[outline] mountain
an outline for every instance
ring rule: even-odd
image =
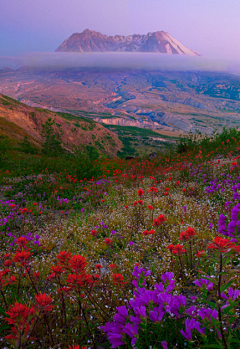
[[[192,50],[183,45],[169,34],[163,31],[159,31],[142,35],[137,34],[126,36],[117,35],[115,36],[107,36],[98,32],[87,29],[80,33],[75,33],[63,42],[56,50],[56,52],[108,52],[112,51],[119,52],[154,52],[172,54],[177,54],[195,56],[202,56],[197,52]]]
[[[122,144],[117,135],[90,119],[65,113],[54,112],[44,109],[30,107],[11,98],[0,93],[0,136],[7,136],[11,141],[18,142],[22,141],[25,135],[28,139],[28,140],[37,147],[41,147],[42,140],[41,135],[42,125],[50,118],[54,119],[56,123],[56,127],[61,129],[63,132],[62,139],[62,143],[65,148],[71,150],[76,146],[87,145],[92,146],[98,150],[99,152],[108,156],[116,156],[117,152],[121,150]]]

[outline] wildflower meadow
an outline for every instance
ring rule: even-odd
[[[240,132],[234,130],[224,131],[220,134],[196,140],[183,139],[175,149],[170,148],[152,159],[95,159],[90,166],[98,170],[82,177],[74,163],[68,166],[63,162],[56,170],[45,167],[46,162],[37,168],[32,166],[33,162],[20,171],[11,164],[0,169],[0,348],[37,349],[125,348],[152,349],[214,348],[235,349],[240,347],[239,311],[240,287]]]

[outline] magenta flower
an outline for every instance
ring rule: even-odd
[[[188,340],[192,340],[192,335],[191,331],[194,329],[196,329],[200,334],[204,334],[204,328],[201,329],[200,326],[200,322],[199,322],[192,318],[193,319],[186,319],[185,322],[185,332],[182,330],[180,331],[183,336]]]
[[[200,279],[199,281],[198,279],[193,282],[193,283],[202,289],[205,286],[207,290],[208,291],[213,289],[213,283],[212,283],[208,280],[204,279]]]
[[[166,341],[162,341],[161,344],[163,348],[164,349],[168,349],[167,342]]]
[[[237,299],[240,295],[240,290],[233,290],[233,289],[231,286],[228,290],[228,295],[230,296],[226,296],[225,293],[221,293],[221,297],[227,300],[231,299],[233,300]]]

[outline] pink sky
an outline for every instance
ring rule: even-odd
[[[212,58],[240,60],[240,0],[234,0],[102,0],[0,0],[0,56],[13,55],[26,52],[53,52],[61,42],[75,32],[80,32],[87,28],[109,35],[121,34],[126,35],[137,33],[141,34],[161,30],[166,31],[186,46],[201,53],[205,56]]]

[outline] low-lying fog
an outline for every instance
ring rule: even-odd
[[[232,73],[240,76],[240,63],[236,62],[216,60],[212,60],[202,57],[195,57],[176,55],[171,55],[155,53],[118,53],[112,52],[110,53],[34,53],[13,57],[0,57],[0,69],[7,67],[13,69],[17,69],[22,66],[66,68],[74,67],[83,68],[109,68],[113,69],[162,70],[183,70],[187,71],[191,70],[212,71],[219,71]]]

